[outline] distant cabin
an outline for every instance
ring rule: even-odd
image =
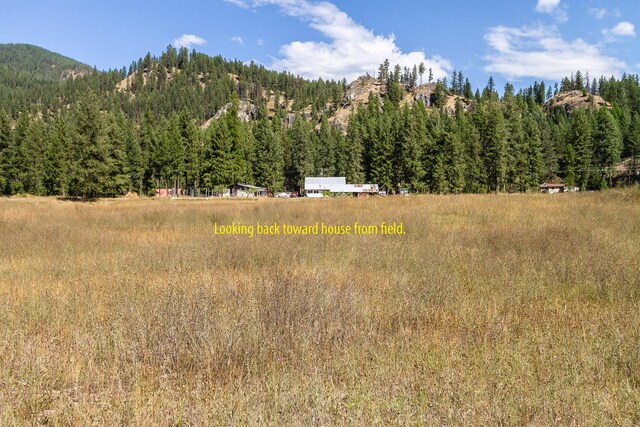
[[[246,198],[251,197],[268,197],[268,191],[266,188],[260,187],[244,184],[236,184],[228,187],[228,192],[224,191],[226,196],[237,197],[242,197]]]
[[[372,194],[378,194],[379,189],[377,184],[346,184],[346,177],[306,177],[305,179],[304,192],[306,197],[315,198],[321,198],[325,196],[325,194],[349,194],[354,196],[358,196]]]
[[[540,193],[554,194],[558,193],[562,193],[566,191],[566,187],[564,184],[558,183],[545,183],[541,185],[540,185],[539,189]]]

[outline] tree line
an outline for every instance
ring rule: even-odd
[[[469,94],[468,82],[460,72],[453,74],[451,86],[444,80],[437,81],[435,108],[427,108],[420,100],[413,105],[402,103],[402,92],[424,74],[424,68],[390,70],[384,63],[381,68],[387,87],[384,99],[371,92],[368,103],[356,107],[345,130],[330,124],[330,116],[337,106],[337,89],[344,90],[345,83],[308,82],[294,90],[298,78],[271,72],[252,80],[261,87],[272,76],[275,80],[264,86],[298,91],[294,103],[295,115],[291,115],[276,102],[275,113],[268,114],[266,97],[245,89],[237,82],[221,83],[226,89],[219,103],[227,101],[227,112],[212,120],[206,130],[201,125],[205,116],[177,100],[151,108],[154,95],[171,101],[172,86],[179,83],[178,67],[193,67],[196,76],[201,74],[197,64],[199,55],[168,49],[160,59],[148,57],[132,65],[127,74],[138,80],[142,70],[156,69],[173,70],[173,77],[160,89],[152,79],[129,92],[116,92],[114,83],[105,85],[105,91],[89,88],[73,102],[46,112],[30,106],[18,111],[0,109],[0,193],[4,195],[24,194],[95,197],[124,195],[129,192],[152,195],[156,188],[183,188],[191,194],[218,192],[231,184],[242,183],[264,186],[272,192],[302,189],[305,176],[345,176],[352,183],[371,182],[392,193],[403,189],[416,192],[447,193],[525,192],[536,189],[544,180],[557,179],[584,189],[601,189],[612,185],[616,165],[623,158],[637,158],[640,154],[640,87],[637,76],[603,79],[586,84],[579,73],[562,81],[563,88],[599,94],[613,103],[613,108],[566,111],[560,107],[546,112],[542,107],[549,91],[543,83],[515,92],[509,83],[500,97],[492,80],[463,104],[459,99],[453,112],[440,107],[449,94]],[[256,108],[251,120],[243,121],[238,114],[242,100],[251,101]],[[95,74],[71,84],[91,86]],[[200,94],[205,90],[199,81],[188,85]],[[218,82],[230,79],[224,64]],[[260,68],[254,65],[242,70],[246,74]],[[206,57],[203,61],[216,63],[218,59]]]
[[[13,127],[6,112],[0,113],[0,193],[7,195],[26,193],[40,195],[116,196],[131,192],[151,195],[156,188],[173,187],[215,191],[239,182],[263,186],[273,191],[301,189],[305,176],[346,176],[350,182],[375,182],[389,192],[403,188],[419,192],[444,193],[480,193],[498,191],[528,191],[536,188],[544,179],[563,177],[565,184],[600,190],[610,185],[615,166],[623,155],[637,156],[640,151],[640,116],[633,114],[628,128],[622,129],[614,111],[604,108],[594,111],[577,110],[571,117],[560,111],[547,116],[534,104],[518,97],[502,102],[488,100],[466,113],[460,104],[454,115],[442,110],[429,110],[419,101],[415,106],[383,107],[377,95],[371,93],[368,105],[361,107],[352,117],[345,133],[329,123],[328,116],[322,115],[319,125],[299,113],[290,124],[278,116],[270,121],[265,105],[260,106],[255,120],[246,123],[238,117],[239,102],[236,98],[226,113],[205,130],[184,111],[167,117],[157,117],[148,109],[138,123],[128,118],[120,110],[102,111],[95,95],[88,95],[66,113],[45,121],[26,112],[20,114]]]

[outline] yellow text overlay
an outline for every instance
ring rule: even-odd
[[[244,224],[239,221],[231,224],[223,225],[214,222],[214,235],[222,236],[227,235],[245,236],[249,238],[264,235],[346,235],[405,235],[406,233],[403,222],[388,221],[382,221],[376,224],[362,224],[357,221],[351,224],[327,224],[323,222],[316,222],[312,224],[302,225],[273,222],[274,223],[266,223]]]

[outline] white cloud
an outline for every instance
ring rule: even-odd
[[[611,29],[607,29],[602,32],[606,36],[624,36],[635,37],[635,28],[633,24],[629,22],[625,21],[621,22]]]
[[[257,45],[259,46],[263,46],[267,43],[262,39],[258,39],[256,42]]]
[[[560,0],[538,0],[536,7],[536,11],[543,13],[551,13],[558,8],[559,4],[560,4]]]
[[[376,34],[357,23],[348,15],[333,4],[325,1],[321,2],[306,0],[224,0],[242,7],[270,5],[278,6],[284,14],[308,22],[310,27],[316,30],[330,41],[294,41],[279,48],[281,57],[274,59],[272,66],[311,79],[318,78],[339,80],[345,78],[350,81],[361,75],[374,72],[385,59],[389,59],[391,64],[410,67],[424,62],[427,69],[431,68],[435,78],[442,78],[449,75],[453,67],[449,61],[438,56],[427,57],[423,51],[404,52],[397,46],[393,35],[385,36]]]
[[[559,80],[577,71],[588,72],[593,76],[603,76],[620,75],[626,66],[624,62],[614,57],[606,56],[598,45],[592,45],[579,38],[571,41],[564,40],[558,33],[557,28],[540,25],[536,27],[525,27],[517,28],[501,26],[491,28],[485,36],[485,40],[494,51],[484,59],[490,62],[484,69],[489,73],[497,73],[509,79],[534,78],[552,80]]]
[[[244,41],[242,37],[238,36],[235,36],[231,38],[230,41],[237,43],[241,45],[244,45]]]
[[[559,23],[563,23],[568,21],[567,6],[561,6],[561,0],[538,0],[536,7],[536,11],[541,13],[545,13],[553,16],[555,21]]]
[[[245,2],[242,0],[224,0],[227,2],[235,5],[246,9],[249,8],[249,5]]]
[[[185,34],[180,37],[174,40],[172,44],[174,47],[179,48],[185,47],[189,49],[194,45],[198,46],[202,46],[207,44],[207,40],[195,35]]]
[[[607,16],[608,12],[606,8],[589,8],[589,14],[590,14],[594,16],[598,19],[600,20]]]

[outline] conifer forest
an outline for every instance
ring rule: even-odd
[[[474,89],[462,73],[454,71],[449,79],[434,80],[421,63],[410,69],[383,63],[375,77],[381,88],[380,93],[370,92],[367,102],[352,103],[346,96],[347,81],[310,81],[282,72],[271,71],[260,65],[227,60],[169,46],[159,57],[148,55],[119,70],[100,71],[29,45],[2,45],[0,60],[0,194],[19,194],[97,197],[112,197],[132,193],[151,195],[156,188],[181,188],[187,195],[213,194],[234,183],[254,184],[273,191],[299,191],[306,176],[345,176],[349,182],[373,182],[391,194],[403,189],[413,192],[442,194],[457,193],[517,192],[534,191],[542,182],[556,180],[588,191],[634,182],[640,153],[640,83],[637,75],[591,77],[578,71],[552,86],[539,81],[517,92],[511,84],[496,89],[492,77],[485,87]],[[592,108],[555,104],[560,95],[577,91]],[[434,88],[430,98],[407,101],[407,96],[424,82]],[[56,59],[64,74],[52,73],[51,68],[32,65]],[[340,124],[332,119],[339,109],[350,111],[348,123]],[[630,166],[628,177],[621,177],[616,167],[625,159]]]

